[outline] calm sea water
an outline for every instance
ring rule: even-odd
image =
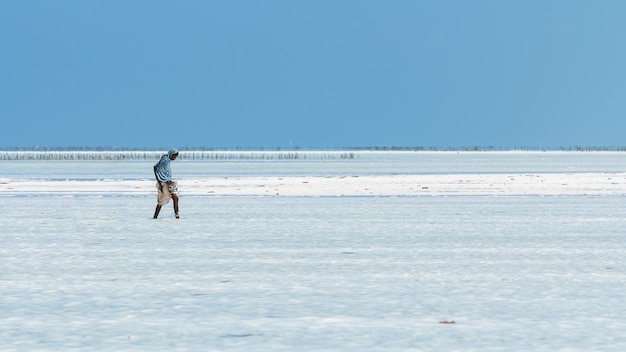
[[[183,157],[172,164],[175,178],[211,176],[292,176],[307,175],[316,176],[420,174],[481,173],[529,173],[626,172],[626,153],[620,152],[416,152],[355,152],[354,159],[244,160],[186,161]],[[152,167],[156,160],[151,161],[0,161],[0,177],[15,179],[67,179],[78,180],[111,179],[122,180],[152,178]]]
[[[155,203],[154,195],[109,197],[65,194],[61,196],[45,194],[25,197],[0,197],[0,351],[62,350],[229,351],[537,351],[574,350],[622,351],[626,350],[626,264],[626,198],[621,196],[597,197],[580,196],[334,197],[300,197],[198,196],[181,198],[181,220],[174,219],[171,204],[164,208],[158,221],[151,218]],[[454,173],[625,172],[626,153],[357,153],[354,160],[231,161],[174,161],[173,170],[176,178],[224,175],[369,175]],[[62,162],[0,162],[0,179],[152,179],[152,161],[126,162]]]

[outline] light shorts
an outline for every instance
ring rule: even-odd
[[[157,199],[158,205],[162,206],[168,203],[172,197],[172,195],[177,194],[178,190],[178,186],[177,181],[172,181],[169,185],[165,182],[160,184],[159,182],[156,183],[156,187],[158,191]]]

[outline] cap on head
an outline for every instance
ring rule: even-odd
[[[178,155],[179,153],[178,149],[174,148],[173,148],[168,151],[168,155],[170,158],[174,155]]]

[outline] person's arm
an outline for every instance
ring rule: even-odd
[[[155,177],[155,178],[157,181],[159,185],[159,188],[162,189],[162,183],[159,179],[157,175],[157,165],[154,165],[153,170]]]

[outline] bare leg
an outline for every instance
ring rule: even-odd
[[[179,199],[177,194],[172,194],[173,205],[175,214],[175,216],[178,220],[179,216],[179,207],[178,203]]]
[[[154,219],[157,219],[162,206],[161,205],[157,205],[155,211],[154,215]]]

